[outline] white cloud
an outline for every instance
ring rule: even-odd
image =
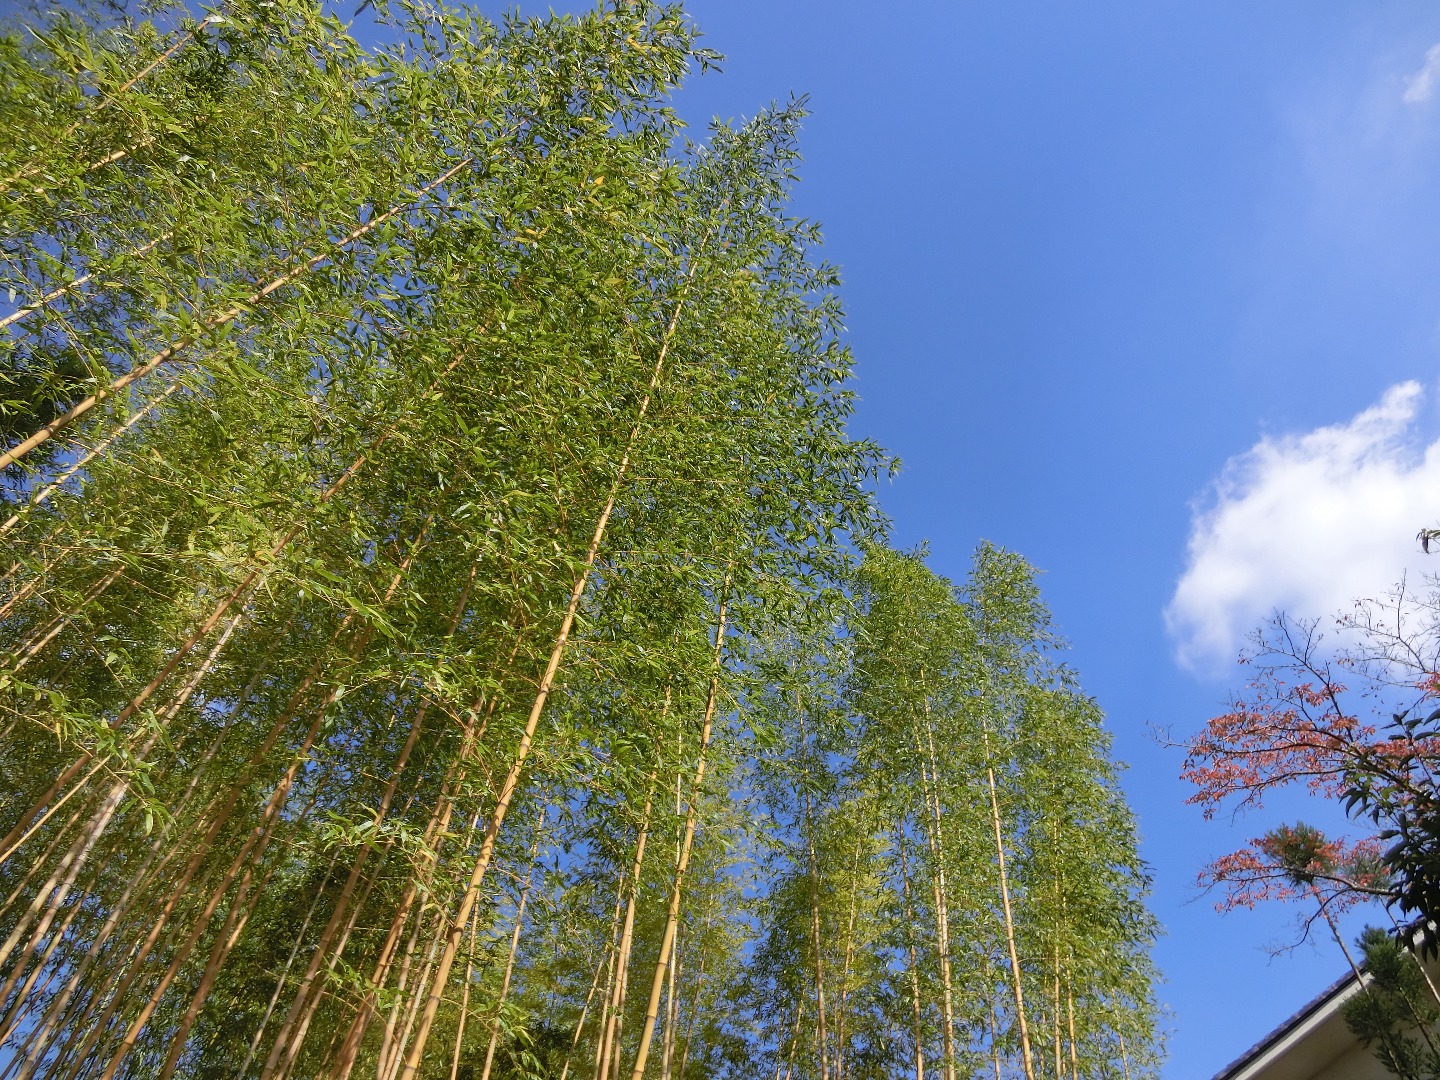
[[[1354,599],[1382,594],[1406,572],[1440,571],[1440,556],[1421,555],[1414,538],[1419,527],[1440,524],[1440,439],[1423,446],[1415,423],[1424,392],[1413,380],[1390,388],[1379,403],[1345,423],[1283,438],[1266,438],[1228,463],[1205,502],[1195,504],[1186,566],[1164,615],[1181,663],[1195,671],[1231,661],[1249,632],[1277,608],[1301,617],[1323,617],[1348,608]]]
[[[1437,78],[1440,78],[1440,43],[1431,47],[1426,54],[1425,62],[1421,69],[1407,80],[1403,100],[1408,104],[1418,104],[1429,100],[1434,91]]]

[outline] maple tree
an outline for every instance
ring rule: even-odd
[[[1440,588],[1431,580],[1418,590],[1403,582],[1383,598],[1357,601],[1352,611],[1336,617],[1334,634],[1322,632],[1319,622],[1277,614],[1252,637],[1252,648],[1240,657],[1252,674],[1246,689],[1184,745],[1187,754],[1182,775],[1198,789],[1187,801],[1203,808],[1207,819],[1225,807],[1236,813],[1262,809],[1269,794],[1288,787],[1342,802],[1357,827],[1352,835],[1326,837],[1308,825],[1286,826],[1256,837],[1240,849],[1213,860],[1200,874],[1201,885],[1222,890],[1219,908],[1252,907],[1259,901],[1317,898],[1324,913],[1381,898],[1408,916],[1430,916],[1440,908],[1433,844],[1436,831],[1435,768],[1440,743]]]

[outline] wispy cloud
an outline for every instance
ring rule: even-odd
[[[1425,62],[1418,72],[1407,79],[1403,100],[1408,104],[1420,104],[1430,99],[1434,91],[1437,79],[1440,79],[1440,43],[1431,47],[1426,53]]]
[[[1266,438],[1228,463],[1206,499],[1195,505],[1186,567],[1164,615],[1181,663],[1192,670],[1210,670],[1233,659],[1248,633],[1277,607],[1304,618],[1326,616],[1348,607],[1355,598],[1380,595],[1406,571],[1440,570],[1440,557],[1420,555],[1414,539],[1417,529],[1440,521],[1440,439],[1424,446],[1415,422],[1425,392],[1413,380],[1390,388],[1380,402],[1345,423],[1281,438]]]

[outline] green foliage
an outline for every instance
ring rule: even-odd
[[[606,1024],[622,1071],[638,1056],[652,985],[662,988],[651,1060],[673,1077],[752,1075],[757,1059],[878,1076],[902,1067],[896,1031],[938,1037],[932,896],[952,905],[963,1053],[1013,1053],[1003,1000],[1000,1031],[979,1030],[1000,984],[995,875],[973,799],[997,770],[1022,922],[1027,952],[1060,945],[1086,1069],[1119,1031],[1141,1054],[1152,1039],[1142,878],[1095,711],[1041,655],[1049,644],[1031,570],[1011,555],[982,549],[974,588],[957,594],[911,557],[888,552],[869,484],[890,462],[846,427],[854,404],[833,269],[815,260],[817,229],[786,214],[804,108],[796,101],[686,144],[668,95],[712,58],[679,8],[647,3],[609,5],[580,18],[503,19],[401,1],[381,7],[387,44],[370,50],[309,0],[231,0],[206,18],[100,26],[60,16],[0,39],[0,230],[0,430],[9,487],[0,537],[0,772],[0,1042],[17,1076],[476,1076],[592,1076]],[[1062,801],[1074,810],[1042,860],[1038,822]],[[1038,987],[1054,973],[1044,958],[1023,972]]]
[[[1440,1055],[1434,1044],[1440,1010],[1414,955],[1401,947],[1389,933],[1374,927],[1365,930],[1358,942],[1364,956],[1364,968],[1369,977],[1363,991],[1350,998],[1342,1009],[1348,1028],[1368,1048],[1372,1048],[1387,1071],[1404,1080],[1428,1080],[1440,1074]]]

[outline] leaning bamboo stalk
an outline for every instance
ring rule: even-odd
[[[427,697],[415,711],[405,743],[400,751],[379,805],[372,819],[372,830],[355,858],[327,923],[316,945],[265,1067],[267,1072],[276,1067],[275,1060],[283,1048],[283,1062],[279,1064],[280,1073],[287,1073],[292,1067],[301,1047],[313,1008],[317,981],[323,963],[327,970],[333,970],[353,922],[350,904],[365,864],[374,847],[374,832],[387,815],[402,774],[408,763],[431,705]],[[463,615],[474,574],[473,566],[471,576],[462,590],[459,604],[450,621],[446,636],[447,640],[453,636]],[[433,514],[427,517],[419,534],[423,537],[433,519]],[[399,583],[398,576],[385,596],[388,603]],[[337,934],[342,934],[340,947],[332,952],[331,947]],[[413,551],[402,566],[402,573],[408,568]]]
[[[351,934],[355,928],[378,879],[378,875],[371,875],[366,879],[358,897],[353,901],[349,915],[332,952],[332,959],[326,971],[332,971],[343,956]],[[326,996],[323,991],[310,994],[310,1000],[301,1018],[294,1041],[302,1045],[309,1028]],[[338,1029],[333,1031],[321,1060],[327,1060],[342,1036]]]
[[[320,254],[278,275],[231,307],[200,320],[198,329],[178,339],[109,384],[71,407],[66,413],[45,425],[15,447],[0,455],[0,470],[7,468],[121,390],[167,363],[195,342],[204,333],[224,326],[280,289],[299,279],[346,247],[412,206],[415,200],[436,189],[474,161],[467,157],[419,189],[413,198],[373,217],[347,234]]]
[[[19,1026],[29,1011],[25,1006],[32,996],[38,999],[43,997],[64,968],[64,964],[57,964],[37,991],[36,984],[50,966],[50,962],[73,922],[81,912],[82,906],[77,904],[71,906],[64,919],[49,940],[42,954],[38,956],[24,984],[17,989],[12,1002],[0,1024],[0,1045],[4,1045]]]
[[[624,923],[617,955],[617,969],[609,1002],[609,1012],[603,1033],[600,1054],[601,1065],[596,1080],[607,1080],[611,1065],[612,1049],[618,1042],[616,1034],[625,1003],[628,963],[633,945],[633,935],[639,889],[653,801],[656,770],[652,768],[647,784],[647,794],[642,813],[634,857],[630,872],[630,884],[629,895],[626,899]],[[661,723],[669,710],[671,690],[667,684]]]
[[[336,1056],[332,1071],[334,1080],[347,1080],[356,1060],[370,1020],[375,1013],[374,1002],[378,989],[387,982],[397,949],[407,927],[412,906],[421,889],[428,889],[436,864],[434,857],[427,857],[425,869],[418,879],[413,877],[408,881],[392,916],[390,929],[378,955],[369,983],[369,988],[357,1009],[356,1014]],[[448,829],[454,807],[454,797],[442,797],[433,810],[423,839],[427,851]],[[463,777],[463,772],[458,759],[451,763],[452,778],[447,778],[447,793],[456,773]],[[417,918],[407,956],[413,949],[413,937],[418,934],[420,922]],[[402,974],[402,983],[408,972],[408,966]]]
[[[74,810],[66,821],[52,833],[51,837],[45,848],[30,865],[19,878],[15,885],[0,905],[0,919],[4,919],[9,913],[12,907],[22,895],[27,895],[32,882],[39,874],[69,834],[69,830],[78,822],[85,812],[82,806]]]
[[[451,766],[453,771],[449,789],[431,824],[435,830],[427,836],[427,854],[422,875],[409,881],[391,927],[391,932],[371,980],[372,988],[384,986],[394,956],[393,947],[407,922],[410,905],[423,893],[428,896],[435,873],[441,862],[439,847],[448,831],[458,792],[467,774],[461,765],[467,753],[463,750]],[[412,955],[431,905],[426,905],[417,912],[396,992],[396,998],[386,1022],[377,1069],[378,1080],[391,1080],[400,1067],[403,1050],[415,1019],[421,992],[410,994],[405,1026],[398,1041],[395,1032],[410,970]],[[353,1066],[359,1043],[373,1009],[373,988],[360,1009],[343,1046],[334,1074],[343,1080]],[[472,746],[472,739],[482,738],[489,712],[477,724],[467,727],[462,747]],[[478,810],[471,819],[465,833],[464,849],[468,849],[484,815]],[[436,941],[432,939],[420,983],[422,988],[435,959]],[[443,924],[443,911],[433,911],[437,928]],[[346,1047],[354,1047],[346,1058]]]
[[[727,573],[718,610],[711,675],[702,727],[696,770],[687,811],[684,836],[669,901],[666,923],[650,991],[650,995],[631,1080],[642,1080],[656,1023],[665,973],[675,939],[684,880],[693,845],[714,718],[718,697],[721,660],[723,653],[727,615],[729,577]]]
[[[224,795],[214,800],[200,815],[200,821],[208,821],[208,830],[173,892],[178,897],[197,869],[221,828],[228,822],[253,770],[262,763],[290,723],[298,716],[305,697],[323,671],[329,648],[341,639],[355,617],[353,608],[341,620],[301,681],[291,692],[277,719],[271,725],[260,746],[251,752],[240,778],[229,786]],[[201,672],[191,678],[160,716],[161,721],[171,720],[196,686],[206,667],[202,666]],[[235,617],[207,658],[207,664],[213,664],[228,637],[243,617],[243,612]],[[414,553],[413,549],[393,579],[383,602],[388,604]],[[219,749],[219,743],[229,729],[228,724],[208,748],[198,767],[202,768]],[[368,630],[358,636],[349,647],[353,657],[363,650],[368,639]],[[267,663],[259,666],[242,696],[246,700],[267,667]],[[199,772],[188,787],[182,804],[193,794]],[[141,754],[148,752],[158,736],[152,736],[140,749]]]
[[[53,141],[57,143],[70,136],[97,113],[108,107],[157,68],[170,59],[205,27],[217,21],[219,16],[209,15],[198,23],[195,30],[184,32],[175,43],[90,109],[85,110],[81,117],[65,128]],[[44,167],[39,161],[32,161],[0,183],[0,192],[7,190],[16,182],[38,173]]]
[[[417,882],[411,880],[407,886],[392,916],[390,929],[379,953],[366,995],[357,1009],[356,1014],[337,1054],[331,1075],[337,1080],[347,1080],[356,1060],[370,1019],[374,1012],[374,1001],[377,990],[387,982],[395,954],[406,927],[410,925],[409,917],[417,892]],[[431,825],[443,822],[437,831],[443,832],[448,826],[450,806],[436,806],[432,814]],[[401,989],[408,974],[408,958],[421,921],[417,918],[407,947],[401,975]],[[383,1046],[388,1045],[389,1033],[382,1045],[382,1062],[384,1058]],[[427,830],[427,840],[435,834]],[[424,880],[428,886],[428,875]]]
[[[0,607],[0,619],[7,618],[17,606],[30,598],[39,588],[45,579],[43,571],[53,567],[61,557],[78,549],[78,544],[64,550],[38,572],[23,583]],[[6,576],[8,580],[22,564],[16,563]]]
[[[912,905],[910,881],[904,836],[902,830],[897,836],[897,844],[901,859],[902,896],[907,930],[906,936],[911,984],[913,1012],[913,1033],[916,1080],[925,1080],[923,1041],[923,1028],[917,952],[913,937],[909,930],[916,923]]]
[[[86,272],[65,285],[55,288],[32,303],[21,307],[11,314],[0,319],[0,331],[82,287],[94,278],[93,272]],[[159,236],[143,245],[123,254],[122,258],[135,258],[147,254],[156,247],[173,236],[173,230],[167,230]]]
[[[219,623],[231,606],[241,599],[258,580],[260,573],[258,568],[245,578],[229,595],[222,599],[211,614],[174,654],[156,677],[134,697],[108,725],[115,730],[137,712],[189,654]],[[76,779],[91,757],[87,751],[68,766],[52,784],[49,790],[26,811],[0,844],[7,851],[14,851],[18,837],[26,833],[30,825],[44,810],[48,804]]]
[[[70,479],[111,446],[119,437],[132,428],[167,398],[180,389],[183,384],[178,379],[138,410],[119,427],[83,454],[42,490],[30,498],[29,502],[0,525],[0,535],[5,534],[37,507],[57,491]]]
[[[601,982],[601,972],[607,968],[604,962],[597,964],[590,989],[572,1037],[571,1045],[560,1074],[560,1080],[567,1080],[572,1058],[581,1038],[590,1006]],[[617,889],[615,906],[607,942],[606,954],[613,963],[625,889],[625,881],[623,877]],[[608,1003],[608,989],[606,999]]]
[[[251,865],[257,864],[266,847],[273,832],[280,807],[293,780],[295,770],[307,759],[310,748],[327,709],[335,700],[338,690],[338,685],[332,689],[325,702],[319,707],[309,733],[305,742],[297,753],[296,760],[287,776],[281,783],[285,790],[281,795],[278,803],[272,795],[272,805],[267,807],[265,823],[261,826],[267,831],[259,844]],[[426,518],[405,557],[392,576],[390,583],[381,600],[382,606],[387,606],[393,599],[400,584],[411,565],[415,556],[423,544],[425,535],[433,519],[433,515]],[[380,818],[387,809],[400,773],[419,733],[419,728],[425,714],[425,709],[418,711],[405,747],[392,779],[385,803],[380,812]],[[344,911],[358,873],[358,866],[348,881],[350,888],[337,903],[336,911],[327,930],[333,930],[334,923]],[[177,1060],[179,1051],[183,1046],[184,1037],[188,1032],[188,1024],[182,1022],[182,1027],[172,1044],[172,1057]],[[195,1016],[187,1014],[188,1022],[192,1024],[214,980],[212,976],[208,985],[203,986],[204,994],[198,996],[196,1001],[192,1002]],[[362,652],[369,640],[370,628],[367,627],[352,650],[357,657]],[[242,882],[239,895],[232,905],[232,911],[239,907],[245,893],[251,870],[247,869],[245,878]],[[218,958],[222,961],[229,951],[229,947],[220,950],[220,943],[226,936],[222,933],[216,945]],[[302,1033],[286,1062],[285,1069],[293,1062],[294,1053],[298,1051],[298,1043],[304,1039]],[[328,941],[316,948],[315,959],[311,962],[317,964]],[[206,923],[213,910],[212,906],[201,916],[200,924]],[[173,1068],[173,1063],[167,1065],[167,1070],[162,1072],[162,1080],[170,1075],[168,1069]],[[152,1002],[158,1005],[158,991],[156,996],[152,997]],[[229,887],[227,882],[222,884],[222,888]],[[281,1044],[277,1038],[277,1047]],[[162,978],[162,991],[164,982]]]
[[[1016,1019],[1021,1044],[1023,1069],[1027,1080],[1035,1080],[1034,1066],[1023,995],[1021,973],[1009,887],[995,774],[992,762],[988,724],[982,715],[981,719],[991,820],[996,848],[999,885],[1007,946],[1012,976],[1012,984],[1017,1013]]]
[[[495,1014],[493,1020],[480,1080],[489,1080],[501,1028],[501,1015],[508,997],[519,943],[524,924],[525,909],[533,880],[534,868],[543,834],[547,807],[542,805],[530,854],[530,867],[518,901],[516,914]]]
[[[4,863],[12,853],[27,841],[37,832],[76,794],[83,790],[90,779],[111,760],[108,756],[97,761],[88,774],[60,799],[51,804],[44,814],[30,825],[29,829],[13,841],[10,846],[0,852],[0,866]]]
[[[395,1040],[395,1031],[398,1024],[403,995],[408,987],[414,955],[424,921],[423,912],[417,912],[409,937],[406,942],[396,985],[395,998],[386,1017],[379,1049],[376,1075],[378,1080],[386,1080],[390,1076],[392,1060],[397,1056],[398,1050]]]
[[[416,1039],[401,1074],[402,1080],[412,1080],[418,1072],[424,1048],[467,921],[494,852],[500,828],[517,789],[541,717],[554,684],[582,600],[596,564],[599,551],[634,455],[637,451],[645,418],[664,374],[667,357],[699,263],[692,264],[663,337],[645,394],[640,403],[614,478],[567,605],[557,637],[544,670],[514,760],[502,786],[458,913],[449,926],[434,989],[426,1001]]]
[[[4,1045],[27,1012],[26,1004],[75,918],[82,912],[83,904],[71,904],[63,919],[53,933],[48,933],[51,923],[63,904],[63,895],[49,906],[46,915],[36,927],[0,993],[0,1004],[9,1003],[0,1019],[0,1045]],[[46,988],[59,972],[58,966],[46,983]],[[94,872],[86,887],[93,887]],[[16,986],[24,975],[24,984]],[[109,850],[113,853],[113,844]]]
[[[163,685],[193,649],[213,631],[228,610],[250,592],[263,578],[263,564],[277,558],[302,531],[306,522],[294,523],[269,550],[265,559],[256,564],[242,581],[220,601],[204,621],[176,650],[161,670],[121,711],[108,725],[117,730]],[[0,842],[0,848],[11,853],[15,848],[17,839],[26,834],[30,825],[43,811],[47,805],[79,775],[90,756],[87,752],[65,769],[41,798],[28,809]],[[400,426],[397,419],[322,492],[317,502],[321,505],[328,503],[384,445]],[[464,355],[454,357],[431,385],[432,389],[461,363]],[[353,616],[352,612],[345,617],[347,622]]]
[[[18,956],[9,978],[0,989],[0,1002],[6,1001],[25,968],[28,956],[37,955],[42,950],[49,927],[62,906],[69,890],[59,890],[46,902],[45,911]],[[98,847],[99,834],[93,825],[99,812],[98,807],[79,839],[71,842],[71,854],[75,845],[85,841],[92,850]],[[73,882],[77,880],[81,869],[91,861],[88,855],[75,859],[65,876]],[[79,890],[80,897],[88,896],[96,885],[101,872],[92,870]],[[102,864],[115,855],[118,842],[113,840],[103,851]],[[85,815],[78,810],[71,823],[81,819]],[[51,936],[51,943],[55,943],[56,935],[63,934],[63,928]],[[53,853],[54,845],[47,849],[45,859]],[[70,906],[76,910],[84,904],[76,903]],[[38,870],[40,865],[31,866],[31,872]],[[62,831],[56,837],[57,842],[63,835]],[[33,873],[26,873],[25,878],[31,878]],[[4,1038],[0,1036],[0,1045],[4,1045]],[[69,925],[68,917],[62,925]],[[0,1019],[0,1027],[7,1022]],[[16,999],[17,1005],[24,992]],[[32,898],[32,904],[39,896]]]
[[[78,613],[97,599],[124,574],[124,567],[120,567],[104,576],[85,593],[75,607],[60,613],[48,624],[10,654],[16,658],[10,668],[11,673],[17,673],[63,630]]]
[[[93,822],[74,843],[46,882],[36,894],[23,917],[19,920],[9,936],[0,948],[0,968],[4,967],[15,947],[29,928],[38,921],[45,927],[68,893],[88,854],[100,838],[101,828]],[[102,809],[101,822],[108,820],[108,815],[123,793],[112,792]]]

